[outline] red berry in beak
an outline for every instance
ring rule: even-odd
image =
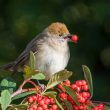
[[[75,43],[77,43],[78,39],[77,35],[73,35],[71,38],[71,40]]]

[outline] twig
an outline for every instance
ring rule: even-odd
[[[30,83],[35,87],[34,90],[39,91],[39,87],[33,82],[29,79],[25,80],[20,86],[19,89],[12,94],[11,97],[13,97],[21,93],[29,91],[32,91],[32,88],[27,89],[23,89],[23,87],[26,83]]]
[[[102,103],[106,105],[110,106],[110,102],[106,102],[100,101],[93,101],[93,103]]]

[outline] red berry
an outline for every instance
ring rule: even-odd
[[[72,101],[73,100],[71,96],[68,95],[67,98],[68,101]]]
[[[103,109],[104,107],[104,105],[102,103],[98,105],[98,108]]]
[[[43,99],[40,97],[38,97],[37,100],[39,102]]]
[[[72,84],[71,87],[74,91],[77,87],[77,85],[76,84]]]
[[[68,85],[69,86],[71,82],[68,80],[67,80],[63,82],[64,85]]]
[[[48,105],[50,103],[50,99],[46,98],[44,102],[46,102],[44,103]]]
[[[86,86],[82,86],[82,88],[84,91],[88,91],[88,85],[84,85]]]
[[[52,109],[55,110],[57,110],[58,107],[55,103],[53,106],[52,104]]]
[[[85,102],[85,98],[81,97],[83,96],[78,96],[78,102],[83,103]]]
[[[34,101],[35,100],[31,97],[28,98],[28,103],[33,103]]]
[[[74,110],[78,110],[78,106],[75,105],[73,106]]]
[[[77,35],[73,35],[71,39],[74,43],[77,43],[78,39]]]
[[[98,107],[94,107],[93,110],[98,110]]]
[[[67,98],[67,94],[63,92],[59,94],[59,95],[62,100],[66,100]]]
[[[32,108],[35,110],[37,109],[37,105],[32,105]]]
[[[98,108],[98,110],[104,110],[99,108]]]
[[[61,84],[59,84],[57,85],[58,89],[61,89],[59,90],[64,91],[64,89]]]
[[[48,106],[45,104],[43,104],[42,107],[43,109],[47,109]]]
[[[32,97],[35,102],[37,100],[37,96],[33,95]]]
[[[81,104],[79,107],[80,110],[84,110],[84,108]]]
[[[82,80],[82,84],[83,86],[87,84],[85,80]]]
[[[88,98],[89,94],[88,92],[82,92],[81,95],[82,93],[82,97],[87,98]]]
[[[80,87],[76,87],[76,91],[79,92],[80,92],[81,88]]]
[[[90,93],[88,91],[87,93],[87,98],[91,97],[90,96]]]
[[[44,103],[44,100],[40,100],[39,103],[41,105],[45,104]]]
[[[50,103],[52,104],[56,103],[55,102],[54,98],[50,98]]]
[[[86,104],[88,105],[92,102],[89,100],[90,99],[86,100]]]
[[[43,109],[40,105],[39,107],[38,105],[37,110],[43,110]]]
[[[82,81],[78,80],[80,81],[76,81],[76,85],[79,87],[80,86],[82,86]]]

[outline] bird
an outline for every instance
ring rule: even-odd
[[[67,28],[67,26],[63,23],[59,22],[55,22],[53,23],[52,23],[47,27],[33,39],[30,41],[24,50],[18,57],[16,60],[3,66],[2,65],[2,69],[12,71],[14,72],[19,71],[17,72],[23,71],[24,65],[30,64],[29,63],[29,59],[30,51],[32,51],[34,53],[36,61],[36,70],[41,70],[39,71],[43,72],[46,77],[45,79],[48,80],[56,73],[60,71],[65,69],[67,65],[70,58],[70,52],[68,43],[71,39],[69,38],[72,36]]]

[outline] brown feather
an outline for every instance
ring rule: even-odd
[[[58,35],[59,36],[63,36],[64,34],[67,35],[69,34],[69,30],[67,29],[66,25],[62,23],[56,22],[57,23],[52,23],[48,28],[49,33]]]

